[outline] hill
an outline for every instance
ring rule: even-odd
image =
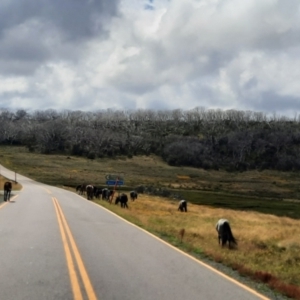
[[[259,283],[267,283],[271,288],[296,299],[300,299],[299,253],[300,245],[298,237],[300,233],[299,204],[297,199],[282,199],[282,195],[296,195],[298,190],[296,174],[271,171],[234,173],[223,171],[211,171],[186,167],[175,167],[167,165],[160,157],[154,156],[118,157],[114,159],[101,158],[92,160],[81,157],[58,155],[48,155],[29,152],[25,147],[0,147],[0,161],[5,167],[41,182],[65,188],[75,192],[75,187],[82,182],[105,186],[106,175],[115,174],[123,176],[125,185],[118,188],[118,191],[127,191],[141,186],[153,194],[140,194],[137,201],[129,203],[129,210],[124,209],[101,200],[93,200],[97,203],[194,256],[201,259],[228,274],[265,293],[267,289]],[[234,235],[238,238],[238,246],[236,250],[221,249],[218,245],[215,224],[220,217],[230,219]],[[188,213],[177,212],[178,200],[183,196],[188,202]],[[251,190],[254,196],[249,196]],[[163,193],[166,197],[158,196]],[[251,278],[254,282],[247,280]]]

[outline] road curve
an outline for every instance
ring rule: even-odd
[[[197,300],[201,299],[224,300],[242,299],[246,300],[268,299],[263,296],[176,249],[150,234],[120,218],[102,207],[71,192],[39,183],[18,174],[17,179],[23,186],[22,190],[8,202],[0,203],[0,239],[1,245],[0,268],[0,299],[11,300],[28,299],[33,300],[56,299],[147,300]],[[1,175],[14,180],[15,174],[1,165]]]

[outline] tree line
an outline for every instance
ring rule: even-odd
[[[270,117],[261,112],[230,110],[207,110],[199,107],[192,110],[185,111],[180,109],[172,110],[107,110],[91,112],[64,110],[64,111],[49,110],[29,112],[25,110],[12,111],[5,109],[0,109],[0,145],[24,145],[31,151],[36,151],[44,154],[59,153],[71,155],[84,156],[90,159],[105,157],[144,155],[154,154],[163,158],[168,164],[176,166],[189,166],[207,169],[225,169],[229,171],[244,171],[254,169],[274,169],[284,171],[300,170],[300,117],[290,118],[274,115]]]

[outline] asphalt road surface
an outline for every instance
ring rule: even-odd
[[[23,189],[12,197],[10,202],[0,202],[0,299],[11,300],[77,299],[124,300],[210,300],[239,300],[268,299],[263,296],[178,250],[143,230],[131,224],[100,206],[72,192],[39,183],[17,174],[17,181],[23,185]],[[1,166],[1,175],[14,180],[15,174]]]

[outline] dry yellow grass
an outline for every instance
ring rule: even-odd
[[[6,178],[0,175],[0,190],[3,190],[4,183],[7,181],[11,181],[12,183],[12,190],[19,190],[23,187],[18,183],[13,182],[15,181],[9,180]]]
[[[167,236],[172,242],[192,252],[197,253],[201,252],[210,257],[231,266],[241,266],[254,272],[260,272],[269,273],[278,278],[285,283],[300,286],[300,274],[299,270],[300,258],[300,221],[287,218],[253,212],[240,212],[224,209],[219,209],[189,204],[187,213],[177,211],[178,201],[171,201],[160,197],[145,195],[139,195],[138,201],[130,202],[128,211],[119,207],[97,199],[98,203],[113,211],[134,223],[160,236]],[[219,218],[227,218],[230,222],[233,233],[238,240],[238,247],[234,250],[219,247],[215,225]],[[182,228],[184,232],[182,245],[179,245],[182,234]]]
[[[243,212],[224,209],[214,209],[209,207],[189,204],[188,213],[177,212],[177,201],[170,201],[163,198],[140,195],[138,201],[129,203],[130,209],[125,210],[100,200],[100,203],[134,223],[156,234],[165,238],[170,242],[192,253],[202,252],[213,259],[227,264],[241,271],[250,270],[254,272],[262,272],[263,277],[268,278],[268,274],[279,278],[282,282],[295,285],[300,287],[300,277],[299,273],[300,265],[299,246],[300,234],[300,221],[247,211]],[[0,153],[1,163],[8,168],[38,181],[55,186],[69,186],[73,192],[76,185],[86,182],[101,186],[105,185],[105,174],[122,174],[125,178],[125,183],[128,188],[133,188],[139,185],[162,187],[177,187],[179,192],[193,189],[203,191],[196,200],[200,205],[203,197],[217,195],[217,201],[226,201],[228,193],[232,195],[238,194],[241,202],[249,196],[270,200],[268,209],[271,213],[279,208],[273,202],[273,196],[277,199],[286,199],[286,203],[299,201],[299,188],[300,172],[256,171],[228,173],[224,171],[209,171],[187,167],[172,167],[163,162],[161,158],[154,156],[144,156],[134,157],[130,159],[125,157],[112,159],[100,158],[93,161],[80,157],[68,157],[61,155],[43,155],[36,153],[29,153],[25,147],[0,147]],[[215,224],[220,217],[229,218],[233,231],[239,243],[237,250],[221,249],[218,245]],[[180,242],[182,229],[185,229],[182,243]],[[232,208],[238,208],[230,202]],[[295,298],[292,293],[288,294]]]
[[[124,178],[126,187],[135,187],[140,184],[185,190],[193,189],[203,191],[230,193],[248,196],[276,198],[283,199],[298,199],[298,188],[300,177],[300,173],[296,172],[282,172],[266,170],[261,172],[256,170],[240,173],[241,172],[228,173],[223,170],[206,170],[189,167],[178,167],[170,166],[159,157],[152,155],[148,156],[120,157],[111,159],[105,158],[98,158],[92,161],[82,157],[59,155],[44,155],[37,153],[30,153],[26,147],[16,147],[2,146],[0,149],[0,159],[2,164],[8,168],[19,173],[41,182],[56,186],[61,185],[75,186],[84,182],[93,184],[99,186],[105,185],[107,174],[121,174]]]

